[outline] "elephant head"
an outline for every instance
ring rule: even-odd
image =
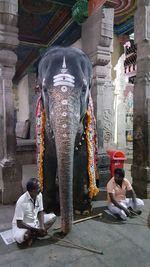
[[[38,75],[38,80],[41,87],[41,95],[44,107],[46,118],[46,130],[48,135],[50,136],[50,131],[53,131],[56,149],[59,184],[60,205],[62,232],[67,233],[71,230],[73,217],[73,167],[74,151],[75,139],[81,122],[87,110],[89,92],[92,74],[92,67],[88,57],[79,49],[69,47],[65,48],[61,47],[54,47],[49,49],[40,61]]]

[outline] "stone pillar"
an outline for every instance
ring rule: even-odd
[[[93,68],[94,80],[92,88],[92,95],[94,103],[96,122],[97,120],[98,144],[98,152],[100,156],[100,159],[105,157],[106,160],[103,161],[107,162],[107,156],[105,152],[106,149],[111,147],[112,139],[112,128],[113,116],[112,112],[113,108],[113,88],[111,80],[111,73],[110,75],[111,67],[111,58],[112,46],[113,30],[113,26],[114,10],[105,8],[99,8],[83,23],[82,28],[82,48],[89,56],[93,64]]]
[[[89,56],[93,64],[93,68],[94,80],[92,88],[92,94],[94,102],[96,121],[97,119],[99,146],[100,150],[107,149],[105,148],[110,147],[112,140],[112,119],[113,97],[113,88],[111,80],[111,73],[110,75],[111,67],[110,63],[111,61],[112,44],[113,32],[113,27],[114,9],[100,8],[92,14],[83,24],[82,29],[82,48]]]
[[[35,135],[36,123],[36,105],[39,94],[38,95],[35,91],[36,81],[36,74],[34,73],[30,73],[28,76],[29,95],[29,110],[30,126],[30,139],[35,139],[36,133]]]
[[[116,144],[118,149],[124,150],[126,147],[125,130],[126,132],[125,118],[126,112],[125,112],[124,93],[126,82],[125,84],[124,65],[125,55],[123,54],[118,60],[118,62],[115,68],[116,72],[115,87],[114,95],[115,93],[115,102],[114,100],[115,108],[115,114],[114,127],[115,131],[114,136],[115,137],[114,140]]]
[[[137,10],[135,16],[135,23],[134,21],[135,29],[135,42],[137,45],[137,73],[134,92],[134,107],[133,130],[133,162],[132,169],[133,185],[138,196],[145,198],[150,198],[150,0],[137,0]]]
[[[22,193],[21,178],[21,168],[16,162],[16,155],[15,157],[16,147],[15,134],[14,117],[13,95],[12,88],[12,79],[15,73],[15,66],[17,61],[17,57],[14,51],[18,44],[18,30],[16,26],[17,22],[18,8],[18,0],[12,0],[10,1],[6,0],[0,0],[0,58],[0,138],[0,181],[1,197],[0,201],[4,204],[13,203],[18,197]]]

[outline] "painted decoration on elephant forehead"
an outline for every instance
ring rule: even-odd
[[[62,86],[61,89],[62,92],[67,92],[68,89],[67,86]]]
[[[63,57],[63,61],[62,68],[60,71],[60,73],[54,76],[53,79],[53,83],[54,87],[61,85],[62,86],[61,88],[62,92],[66,92],[67,90],[66,86],[73,87],[75,86],[75,78],[74,76],[69,74],[68,72],[67,74],[68,70],[66,67],[66,62],[65,57]]]

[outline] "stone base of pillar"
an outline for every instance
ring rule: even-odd
[[[99,179],[99,186],[97,187],[102,188],[106,187],[107,183],[111,177],[110,170],[110,158],[107,153],[103,152],[98,154],[98,173],[100,178]]]
[[[21,165],[12,163],[8,164],[7,162],[7,166],[4,166],[4,165],[0,163],[0,182],[1,186],[0,201],[1,204],[11,204],[15,203],[20,196],[23,192],[22,185],[22,169]]]
[[[132,184],[137,196],[137,197],[142,198],[150,198],[150,168],[148,166],[146,167],[134,165],[132,165],[131,168],[131,174],[133,178],[133,182]]]

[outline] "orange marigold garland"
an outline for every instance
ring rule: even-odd
[[[38,176],[39,178],[41,191],[43,191],[43,165],[44,147],[44,135],[45,117],[45,112],[43,108],[43,106],[41,102],[41,97],[39,97],[37,102],[36,111],[36,149],[37,167]]]
[[[88,165],[89,183],[89,197],[91,198],[95,196],[99,191],[99,190],[96,185],[96,174],[97,164],[96,159],[97,149],[96,130],[96,124],[93,107],[93,102],[91,96],[90,94],[89,99],[88,110],[86,114],[87,115],[87,119],[86,136],[88,152]]]

